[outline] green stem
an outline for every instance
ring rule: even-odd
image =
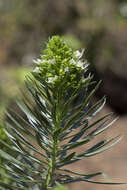
[[[57,137],[53,139],[52,150],[51,159],[49,159],[49,165],[47,177],[46,176],[45,189],[43,190],[48,190],[48,188],[49,188],[52,181],[52,177],[53,178],[56,166],[57,156],[58,151],[59,139],[59,134]],[[61,114],[60,105],[59,98],[60,98],[57,93],[57,97],[56,110],[56,117],[55,126],[53,134],[54,134],[54,132],[60,128],[61,122]]]
[[[54,173],[56,166],[57,153],[58,149],[58,140],[56,143],[56,140],[53,144],[52,156],[50,160],[49,161],[49,165],[48,172],[45,184],[45,189],[42,190],[48,190],[49,187],[51,182],[52,182],[52,179],[54,175]]]

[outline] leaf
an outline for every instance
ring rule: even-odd
[[[34,122],[28,123],[28,121],[27,121],[17,113],[14,111],[10,109],[12,113],[13,112],[15,115],[15,116],[19,118],[19,120],[25,124],[23,126],[23,123],[21,127],[24,128],[25,131],[24,132],[28,135],[29,135],[33,138],[35,139],[35,136],[29,131],[32,130],[36,132],[40,132],[39,133],[49,140],[47,132],[43,129],[42,129],[41,125],[38,124],[40,123],[35,122],[37,123]],[[15,123],[15,120],[10,114],[8,115],[11,120],[16,124],[17,120]],[[5,121],[5,126],[7,124],[8,125],[12,125],[10,123],[6,122]],[[15,129],[15,126],[11,126],[14,127]],[[20,126],[19,129],[21,129]],[[17,125],[16,127],[18,127]]]
[[[73,100],[79,96],[81,91],[85,90],[86,93],[87,90],[87,88],[90,84],[90,80],[91,81],[93,77],[92,76],[88,79],[86,79],[85,84],[84,83],[83,87],[81,83],[80,86],[76,88],[72,94],[71,95],[67,102],[65,103],[65,107],[63,107],[64,113],[66,113],[68,109],[68,108],[73,101]],[[83,97],[82,100],[79,105],[74,106],[73,110],[76,110],[81,108],[82,106],[82,104],[86,98],[86,94],[85,92],[85,95],[83,93]],[[67,104],[67,108],[66,106]]]
[[[65,178],[67,179],[61,180],[60,179],[61,184],[65,184],[69,183],[82,181],[87,180],[96,176],[100,175],[100,173],[96,173],[88,176],[82,177],[72,177],[72,176]]]
[[[119,140],[117,140],[113,143],[109,145],[104,147],[105,148],[102,148],[99,150],[88,153],[85,153],[85,157],[87,157],[95,155],[104,151],[110,148],[115,145],[119,142],[120,142],[120,141],[122,138],[122,136],[117,139]],[[113,138],[109,141],[107,141],[107,143],[111,142],[113,140],[118,137],[118,136],[114,138]]]
[[[87,137],[74,143],[68,143],[66,147],[64,148],[63,146],[63,150],[60,151],[60,153],[66,151],[67,150],[71,150],[82,145],[87,143],[92,139],[94,138],[92,136],[88,136],[90,137]]]
[[[24,156],[23,159],[31,168],[35,168],[34,167],[32,163],[29,159]]]
[[[66,102],[63,107],[63,110],[62,115],[66,116],[65,115],[67,109],[68,110],[69,107],[74,99],[78,96],[79,92],[79,88],[76,88],[69,98]]]
[[[26,156],[30,158],[32,160],[34,160],[34,162],[36,162],[40,164],[41,165],[44,163],[46,163],[35,158],[33,159],[32,154],[31,156],[29,153],[25,154],[27,151],[26,152],[25,150],[23,155],[23,152],[22,152],[18,150],[19,154],[21,154],[25,160],[27,160],[27,164],[29,161],[29,165],[32,166],[32,162],[31,164],[30,161],[26,158],[23,156]],[[6,145],[8,144],[3,141],[1,139],[0,142],[2,143],[10,149],[10,150],[15,151],[15,149],[11,147],[8,145]],[[23,165],[21,165],[27,168],[29,169],[31,168],[28,168],[29,167],[21,162]],[[18,171],[19,169],[19,167],[21,171],[20,165],[16,165],[18,166]],[[15,167],[14,161],[13,164]],[[13,156],[12,157],[15,159]],[[9,159],[9,161],[10,161],[10,160]],[[44,167],[44,166],[43,165],[43,167]]]
[[[23,164],[16,159],[10,155],[1,150],[0,151],[0,157],[5,158],[3,159],[9,160],[7,161],[14,163],[12,162],[16,163],[21,166],[25,166]]]
[[[102,108],[103,108],[106,102],[106,99],[105,96],[100,100],[92,106],[89,109],[87,113],[88,115],[90,115],[89,118],[91,118],[94,117],[95,115],[101,111]],[[96,110],[94,111],[94,109]],[[98,106],[98,109],[97,106]],[[100,105],[101,104],[101,105]],[[96,109],[95,108],[96,108]],[[92,112],[92,113],[91,113]]]
[[[82,127],[82,125],[85,125],[86,129],[88,125],[88,120],[87,119],[83,121],[79,121],[73,125],[71,126],[73,127],[69,127],[71,128],[66,131],[68,132],[64,132],[63,135],[61,135],[60,139],[63,140],[65,140],[74,136],[75,135],[73,135],[66,137],[67,135],[79,127]],[[65,138],[64,139],[64,137],[65,137]]]
[[[11,174],[18,175],[23,178],[26,179],[31,179],[32,181],[32,177],[28,175],[28,172],[26,174],[26,172],[24,174],[25,168],[28,171],[30,171],[30,175],[34,175],[32,174],[36,175],[40,173],[39,171],[35,170],[32,169],[27,166],[29,165],[26,165],[26,168],[24,167],[23,169],[22,165],[20,168],[20,166],[13,163],[9,163],[9,165],[4,164],[6,165],[4,166],[0,166],[2,168],[6,171],[10,173]],[[23,176],[22,174],[23,171]]]
[[[8,185],[7,184],[0,182],[0,186],[9,190],[14,190],[14,188],[18,188],[14,186]],[[13,189],[12,189],[13,188]]]
[[[86,128],[88,124],[86,121],[86,123],[81,130],[77,133],[73,135],[74,137],[68,142],[71,143],[76,142],[78,140],[83,136],[85,131],[86,131]],[[69,136],[68,138],[70,138]]]
[[[44,167],[45,169],[44,164],[48,165],[47,164],[44,160],[41,160],[37,158],[34,157],[36,156],[32,156],[29,151],[28,151],[24,148],[23,147],[17,139],[15,139],[15,144],[17,148],[14,147],[14,150],[17,150],[22,156],[26,156],[26,157],[31,159],[31,161],[33,161],[41,165],[43,165],[43,169]]]
[[[101,182],[89,180],[89,178],[92,178],[90,177],[76,178],[74,177],[73,179],[72,177],[67,179],[59,182],[61,182],[61,184],[65,184],[75,182],[83,181],[92,183],[97,184],[110,185],[122,185],[127,184],[127,183],[121,182]]]
[[[112,111],[111,113],[106,114],[102,117],[101,117],[94,122],[89,125],[88,126],[86,129],[86,131],[94,126],[106,118],[112,115]],[[91,133],[88,135],[93,135]]]
[[[19,139],[20,142],[24,144],[26,145],[24,146],[26,146],[35,152],[39,154],[44,158],[47,160],[47,157],[34,147],[28,140],[15,129],[14,130],[13,128],[14,134],[18,135],[14,138]],[[10,137],[10,134],[6,132],[8,134],[9,134]],[[12,135],[11,134],[11,136],[12,136]]]
[[[52,127],[50,121],[48,121],[46,117],[40,112],[38,112],[36,108],[33,108],[33,111],[28,104],[24,101],[22,99],[23,103],[17,103],[19,104],[21,109],[23,109],[24,113],[26,113],[27,116],[31,121],[36,123],[36,122],[41,124],[47,132],[48,134],[52,133],[50,132]]]
[[[67,130],[70,126],[76,122],[77,122],[77,119],[78,121],[80,116],[82,119],[84,116],[83,112],[84,113],[83,109],[88,103],[95,92],[98,87],[100,83],[101,82],[99,82],[89,95],[85,100],[85,102],[83,102],[81,107],[79,111],[73,114],[71,118],[69,120],[66,125],[62,130],[63,131]],[[82,117],[81,116],[81,114],[83,114]],[[86,113],[85,114],[86,116]],[[90,117],[89,118],[90,120]]]
[[[60,161],[60,163],[64,163],[69,161],[75,156],[75,152],[74,152],[72,153],[71,153],[65,157]]]
[[[93,134],[95,135],[93,136],[95,136],[103,132],[107,129],[115,122],[117,122],[115,121],[119,118],[117,118],[115,119],[107,125],[101,129],[101,128],[96,130]]]
[[[103,146],[104,145],[106,145],[104,144],[108,141],[107,140],[103,140],[101,141],[95,145],[91,147],[91,148],[86,151],[88,153],[93,151]]]
[[[31,135],[29,136],[33,137],[32,133],[28,130],[26,128],[22,127],[20,123],[15,120],[17,119],[13,119],[15,118],[11,116],[10,113],[6,112],[6,114],[9,118],[9,120],[10,118],[12,122],[13,121],[20,130],[21,130],[28,135]],[[15,128],[15,126],[13,126],[9,123],[5,121],[5,124],[8,125],[9,125],[13,128]]]
[[[104,142],[100,142],[100,146],[98,146],[96,145],[89,149],[83,153],[77,155],[76,154],[77,158],[81,158],[81,159],[85,157],[88,157],[93,156],[102,152],[110,148],[119,142],[122,138],[122,136],[117,136],[109,140],[105,140]],[[115,140],[116,138],[117,140],[115,142],[107,146],[105,146]],[[97,150],[98,149],[100,150]]]
[[[87,124],[86,122],[85,126],[81,129],[82,130],[77,133],[62,139],[60,140],[64,140],[72,138],[68,143],[72,143],[75,142],[80,139],[83,135],[85,131],[85,129],[87,125]],[[68,152],[66,151],[64,152],[63,152],[60,154],[61,158],[60,159],[64,156],[66,156],[66,152]],[[71,132],[71,130],[69,131],[62,136],[64,137],[65,136]],[[68,147],[66,146],[68,145],[64,145],[64,148]]]
[[[49,153],[50,153],[49,149],[49,145],[48,144],[44,144],[42,141],[42,138],[40,134],[38,133],[36,133],[36,138],[39,146],[44,150]]]
[[[37,105],[41,110],[42,111],[45,113],[50,114],[48,110],[47,111],[46,103],[45,106],[42,102],[41,100],[40,102],[40,97],[42,96],[38,94],[40,94],[40,89],[38,92],[38,88],[35,88],[34,85],[33,85],[28,81],[26,81],[26,85],[29,90],[29,91],[33,97],[35,102],[36,102]]]
[[[98,172],[90,174],[86,174],[82,173],[83,174],[75,172],[71,170],[65,169],[57,169],[63,172],[71,173],[72,174],[80,176],[87,176],[85,177],[90,176],[94,176],[92,177],[99,175],[103,175],[103,172]]]
[[[33,82],[32,80],[32,84],[35,85],[37,90],[41,96],[44,100],[45,102],[46,100],[46,104],[51,107],[53,106],[52,103],[48,98],[44,88],[42,88],[44,87],[39,84],[38,83],[38,82],[34,80]]]
[[[93,96],[99,86],[101,82],[102,81],[98,82],[96,86],[95,87],[85,99],[83,103],[82,101],[81,107],[78,109],[80,109],[79,113],[82,113],[84,108],[90,101],[90,100]]]

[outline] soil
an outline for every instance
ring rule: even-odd
[[[103,134],[96,137],[95,141],[91,142],[93,143],[98,142],[100,141],[98,140],[111,138],[120,134],[123,135],[123,139],[116,145],[108,150],[95,156],[87,158],[79,162],[68,167],[74,171],[76,171],[87,174],[88,173],[96,172],[101,171],[106,173],[110,178],[111,179],[106,179],[102,176],[103,177],[97,177],[92,179],[97,181],[114,182],[127,182],[127,115],[123,115],[125,116],[120,116],[120,118]],[[78,182],[70,184],[69,185],[69,190],[120,190],[127,190],[127,185],[103,185],[93,184],[85,182]],[[101,112],[97,117],[101,117],[99,116],[102,115],[111,111],[110,109],[106,107]],[[81,147],[79,151],[83,151],[85,147]]]

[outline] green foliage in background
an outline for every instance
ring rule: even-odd
[[[121,110],[126,113],[126,100],[123,96],[120,103],[113,97],[120,96],[122,90],[126,95],[126,86],[127,66],[126,62],[127,58],[127,40],[126,36],[127,26],[127,2],[124,0],[121,1],[117,0],[104,1],[106,0],[90,0],[92,1],[84,0],[65,0],[61,1],[57,0],[49,0],[45,1],[41,0],[33,1],[35,0],[23,0],[19,2],[19,0],[0,0],[0,40],[0,62],[3,67],[10,65],[21,65],[26,64],[30,65],[33,58],[39,56],[40,47],[44,48],[44,41],[50,36],[57,34],[63,35],[65,39],[74,49],[83,47],[87,47],[86,56],[87,59],[90,64],[90,69],[96,79],[101,78],[104,82],[104,88],[102,85],[99,95],[107,94],[111,99],[111,104],[117,112],[121,112]],[[118,81],[116,86],[116,77]],[[113,88],[118,85],[117,89]],[[109,85],[109,88],[105,87]]]
[[[12,102],[13,102],[16,96],[18,96],[19,92],[19,90],[18,85],[22,86],[23,89],[24,79],[24,77],[28,70],[26,68],[22,67],[23,68],[19,67],[21,68],[8,68],[8,70],[2,70],[1,78],[0,89],[0,118],[1,120],[5,120],[5,110],[6,110],[8,106],[14,107],[14,102],[12,106]],[[8,137],[5,133],[4,129],[4,125],[3,122],[0,122],[0,148],[9,153],[11,153],[11,151],[5,146],[1,143],[1,140],[5,142],[6,143],[11,145],[11,143]],[[9,182],[7,178],[2,174],[4,174],[6,173],[4,169],[2,168],[0,168],[0,179],[4,182]],[[0,158],[0,164],[2,167],[4,160],[3,158]],[[4,79],[7,78],[6,82],[5,84],[5,80],[2,80],[2,79],[4,75]]]
[[[25,76],[27,74],[28,70],[28,68],[20,67],[11,67],[13,68],[3,69],[1,70],[1,74],[0,79],[1,77],[0,88],[0,117],[3,118],[5,117],[5,109],[12,104],[13,100],[17,97],[19,93],[19,89],[18,85],[23,88]],[[1,137],[1,133],[0,135]]]
[[[10,150],[13,155],[1,149],[0,152],[0,157],[4,158],[7,161],[2,165],[0,167],[6,170],[6,174],[2,175],[12,182],[8,184],[0,180],[0,186],[6,189],[14,190],[18,189],[23,190],[48,190],[59,184],[66,184],[81,181],[100,184],[123,184],[121,183],[101,182],[93,180],[94,176],[105,175],[103,172],[89,173],[91,174],[81,173],[64,168],[64,167],[77,162],[85,158],[88,158],[98,154],[108,149],[118,143],[123,138],[119,135],[110,139],[105,139],[100,141],[96,144],[89,148],[85,148],[79,154],[76,149],[90,142],[97,136],[105,131],[117,120],[115,118],[112,122],[111,117],[112,113],[107,114],[92,122],[91,120],[103,107],[106,101],[105,97],[98,101],[98,102],[91,106],[90,105],[91,100],[95,93],[99,85],[99,83],[92,81],[93,76],[91,74],[87,74],[88,61],[82,59],[83,51],[74,51],[58,36],[53,36],[47,43],[46,49],[44,50],[39,59],[35,60],[36,66],[29,76],[27,76],[25,81],[28,92],[23,90],[23,96],[22,100],[18,101],[18,105],[24,114],[24,117],[15,110],[10,110],[7,115],[11,122],[5,122],[5,131],[10,140],[13,145],[11,146],[7,143],[1,140],[1,143]],[[61,186],[59,189],[66,189]]]
[[[0,123],[0,149],[1,149],[9,153],[9,149],[2,144],[4,143],[1,143],[1,140],[5,142],[6,143],[11,145],[9,138],[7,136],[4,131],[4,127],[3,123]],[[4,174],[7,172],[2,168],[0,168],[0,180],[1,180],[6,183],[8,183],[9,182],[7,178],[4,177]],[[3,162],[6,161],[2,158],[0,158],[0,165],[3,166]]]
[[[83,47],[87,47],[88,51],[88,56],[90,64],[97,64],[102,55],[104,61],[109,55],[105,55],[105,51],[107,51],[107,47],[105,47],[105,42],[110,44],[114,44],[112,48],[117,53],[115,53],[121,60],[122,58],[120,46],[117,47],[118,41],[125,45],[125,53],[127,48],[126,43],[126,32],[127,26],[126,22],[127,16],[127,2],[124,0],[120,1],[116,0],[117,1],[112,0],[108,1],[100,0],[92,0],[90,1],[86,0],[82,1],[82,0],[77,1],[69,0],[71,1],[63,0],[64,1],[54,0],[55,1],[50,0],[46,1],[38,0],[36,2],[33,0],[23,0],[19,2],[18,0],[1,0],[0,5],[0,23],[1,27],[0,34],[2,45],[4,42],[4,46],[0,46],[0,56],[2,60],[2,63],[15,64],[22,64],[24,61],[21,59],[28,54],[38,54],[39,49],[41,45],[41,41],[44,41],[49,36],[56,33],[67,36],[68,40],[70,41],[74,40],[75,45],[79,48],[79,42],[74,39],[75,38],[82,42]],[[112,64],[107,65],[107,60],[102,63],[108,67]],[[103,56],[99,51],[104,51]],[[104,40],[109,37],[112,40]],[[111,63],[116,64],[114,59]],[[8,57],[10,61],[5,61]],[[120,65],[121,61],[120,60],[117,64]],[[122,54],[126,57],[126,54]],[[110,51],[110,47],[108,50]]]

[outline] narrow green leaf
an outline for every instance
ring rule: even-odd
[[[37,138],[33,135],[34,133],[34,132],[38,132],[39,134],[44,136],[49,142],[50,140],[48,136],[46,136],[43,132],[42,134],[42,130],[39,129],[39,126],[38,128],[34,126],[34,125],[29,123],[22,117],[17,113],[15,111],[11,110],[11,112],[13,112],[16,116],[17,117],[25,124],[21,126],[24,128],[25,128],[25,131],[28,126],[29,128],[30,129],[26,131],[28,131],[30,136],[31,136],[35,139]],[[35,131],[33,132],[32,136],[30,130],[31,130]],[[5,123],[6,125],[6,122]]]
[[[34,147],[28,140],[15,129],[14,130],[13,128],[14,134],[18,135],[14,138],[19,139],[19,141],[29,148],[35,152],[39,154],[44,158],[47,160],[47,157]],[[6,133],[10,135],[10,134],[6,132]]]
[[[44,164],[48,165],[46,164],[48,163],[43,160],[40,160],[40,159],[36,157],[31,155],[30,152],[23,148],[23,147],[17,139],[16,138],[16,142],[17,144],[20,148],[24,154],[24,156],[28,157],[29,158],[33,161],[41,165],[43,165],[43,169],[44,167],[45,169]]]
[[[21,104],[22,104],[22,109],[23,107],[24,111],[26,114],[29,120],[32,120],[32,122],[34,121],[40,124],[42,124],[42,125],[49,135],[50,133],[51,135],[51,129],[52,127],[50,121],[48,121],[48,120],[40,111],[39,113],[37,109],[36,108],[36,107],[32,110],[28,104],[27,102],[26,104],[26,100],[22,100],[23,103],[18,103]]]
[[[87,157],[93,156],[102,152],[110,148],[115,145],[119,142],[120,142],[120,140],[124,137],[120,136],[117,136],[109,140],[104,141],[104,145],[103,143],[102,146],[95,148],[95,151],[94,148],[92,152],[92,149],[90,152],[89,148],[86,152],[76,155],[77,158],[82,158],[80,159]],[[117,140],[115,142],[107,146],[105,146],[115,140],[116,138]]]
[[[113,143],[107,146],[104,146],[104,148],[102,148],[96,151],[88,153],[85,154],[86,157],[93,156],[106,150],[117,144],[119,141],[120,143],[120,140],[124,137],[119,137],[121,138],[117,138],[119,139],[117,140]],[[118,137],[118,136],[114,138],[109,141],[108,143],[112,141],[113,140]]]
[[[65,184],[74,182],[83,181],[96,184],[110,185],[123,185],[127,184],[126,182],[102,182],[96,181],[85,179],[85,177],[81,178],[74,178],[76,177],[72,178],[72,177],[66,180],[61,181],[61,184]]]
[[[69,161],[75,156],[75,152],[71,153],[61,160],[60,163],[64,163]]]
[[[65,169],[58,168],[60,169],[57,170],[61,170],[59,171],[70,173],[76,175],[83,176],[87,176],[85,177],[90,176],[94,176],[92,177],[99,175],[103,175],[103,172],[98,172],[90,174],[86,174],[82,173],[83,174],[75,172],[71,170]]]
[[[107,125],[101,129],[96,131],[94,134],[94,136],[95,136],[103,132],[107,129],[112,125],[115,123],[113,122],[116,122],[118,118],[115,118],[114,120]]]
[[[36,133],[36,138],[39,146],[44,150],[49,153],[50,153],[49,148],[46,147],[49,145],[44,144],[40,138],[40,137],[39,133]]]
[[[22,166],[24,166],[22,163],[10,155],[1,150],[0,151],[0,157],[4,158],[4,159],[8,160],[8,161],[13,163],[13,162],[18,164]]]
[[[85,138],[74,143],[68,143],[66,147],[64,148],[63,146],[63,149],[58,153],[61,153],[67,150],[71,150],[78,147],[87,143],[94,138],[91,136],[89,136]]]
[[[94,126],[106,118],[112,115],[113,113],[112,112],[107,114],[106,114],[102,117],[101,117],[94,122],[89,125],[88,126],[86,129],[86,131]],[[88,117],[88,119],[89,119],[89,118]]]

